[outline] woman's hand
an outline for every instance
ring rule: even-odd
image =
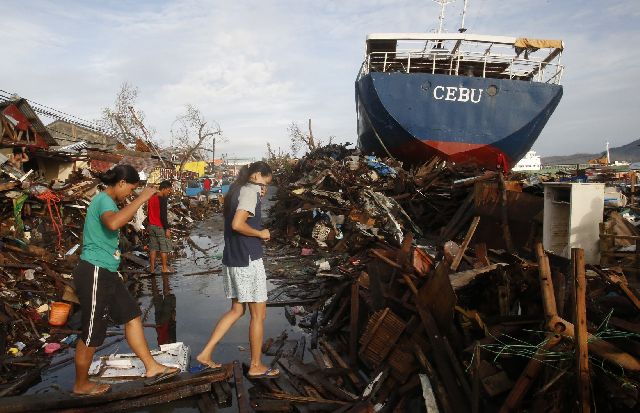
[[[151,187],[147,186],[149,187],[145,187],[139,196],[139,198],[141,198],[145,200],[145,201],[149,199],[155,194],[159,191],[155,188]]]
[[[116,212],[112,211],[107,211],[102,214],[100,218],[104,226],[110,230],[115,231],[127,224],[134,216],[139,208],[153,196],[158,190],[151,187],[145,187],[139,196],[120,210]]]
[[[268,229],[264,229],[260,231],[260,238],[265,241],[271,240],[270,239],[270,232]]]

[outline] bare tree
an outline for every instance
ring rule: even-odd
[[[294,158],[291,154],[284,151],[280,148],[274,150],[269,142],[267,142],[267,156],[266,161],[271,167],[273,171],[275,181],[278,183],[283,182],[291,173],[296,162]]]
[[[334,136],[329,136],[327,144],[322,140],[317,140],[313,134],[311,124],[311,118],[308,121],[308,133],[303,132],[298,124],[293,120],[287,129],[291,141],[290,148],[293,156],[296,156],[299,151],[304,148],[308,151],[312,151],[322,146],[333,143]]]
[[[151,138],[155,133],[154,129],[144,125],[145,121],[145,116],[143,112],[136,108],[138,93],[138,88],[124,81],[116,97],[113,107],[104,108],[102,112],[102,118],[98,121],[102,128],[109,134],[117,138],[122,143],[126,145],[134,145],[137,139],[141,139],[152,144]]]
[[[186,162],[193,157],[198,157],[202,158],[208,150],[204,146],[206,142],[210,139],[212,140],[212,151],[215,157],[215,149],[216,139],[223,139],[222,132],[218,123],[214,121],[209,121],[205,119],[203,114],[195,106],[188,104],[184,113],[177,117],[171,130],[172,140],[175,144],[175,149],[182,154],[178,173],[182,172]]]

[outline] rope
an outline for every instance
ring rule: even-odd
[[[50,214],[52,225],[58,234],[58,239],[57,248],[60,249],[62,241],[62,229],[63,225],[60,213],[57,205],[60,201],[60,197],[53,192],[49,190],[37,195],[38,200],[47,201],[47,207]],[[58,221],[54,217],[52,209],[52,204],[55,209]]]

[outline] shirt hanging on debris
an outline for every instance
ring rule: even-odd
[[[120,262],[119,239],[119,230],[111,231],[103,225],[100,218],[103,213],[109,211],[118,212],[119,210],[116,204],[112,198],[104,192],[100,192],[93,199],[87,211],[83,233],[83,245],[81,259],[99,267],[104,268],[112,272],[117,272]]]

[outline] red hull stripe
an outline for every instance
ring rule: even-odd
[[[500,156],[507,160],[509,166],[513,166],[513,160],[507,157],[505,153],[490,145],[455,142],[447,142],[427,140],[423,141],[416,140],[412,142],[398,147],[391,148],[391,153],[400,158],[415,161],[423,161],[434,155],[438,156],[443,159],[458,163],[474,164],[480,167],[488,168],[494,170],[500,163]]]

